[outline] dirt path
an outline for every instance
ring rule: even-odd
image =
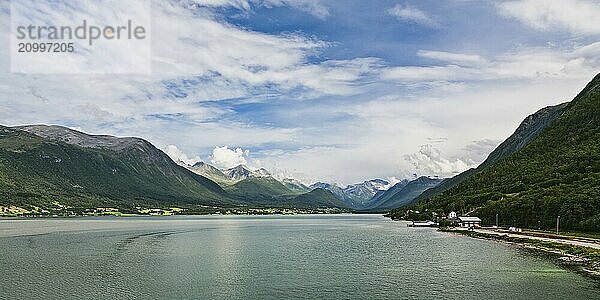
[[[579,246],[588,247],[600,250],[600,241],[593,241],[587,238],[586,241],[576,240],[578,239],[574,237],[564,238],[556,238],[544,237],[529,235],[525,233],[518,233],[499,231],[488,229],[477,228],[473,230],[476,232],[493,235],[501,236],[505,236],[519,238],[524,238],[543,241],[553,242],[572,245]]]

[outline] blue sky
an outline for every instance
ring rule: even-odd
[[[0,118],[5,125],[40,123],[65,125],[92,133],[145,137],[177,160],[213,162],[224,168],[243,162],[255,168],[265,167],[280,177],[293,177],[307,182],[326,181],[346,184],[374,178],[407,178],[414,174],[450,176],[480,163],[497,144],[511,134],[522,119],[542,107],[570,100],[600,69],[600,2],[579,0],[561,1],[526,0],[500,1],[450,0],[446,1],[207,0],[153,1],[152,16],[152,75],[125,74],[53,75],[10,73],[10,49],[1,49],[0,98]],[[5,41],[10,30],[9,18],[3,18],[0,24]],[[85,16],[84,6],[73,5],[72,18]],[[2,16],[9,15],[9,1],[2,0]],[[93,2],[105,10],[111,0]],[[112,58],[107,56],[99,58],[98,65]],[[52,8],[37,4],[39,11]]]

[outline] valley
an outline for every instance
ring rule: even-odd
[[[7,216],[80,215],[181,214],[246,214],[344,212],[370,212],[385,213],[395,219],[439,220],[452,211],[465,216],[480,216],[485,224],[492,224],[498,214],[502,225],[529,228],[552,228],[557,215],[562,216],[561,226],[568,230],[599,231],[600,127],[600,76],[596,76],[572,102],[544,108],[526,118],[511,136],[498,146],[478,167],[445,179],[423,176],[392,183],[383,179],[373,179],[345,186],[324,182],[308,184],[292,178],[277,178],[264,168],[253,169],[243,164],[223,170],[203,161],[191,165],[174,160],[142,138],[124,138],[102,135],[91,135],[61,126],[34,125],[0,128],[0,214]]]

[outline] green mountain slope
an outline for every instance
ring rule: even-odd
[[[293,207],[308,208],[347,208],[347,204],[342,201],[336,197],[333,193],[327,190],[320,188],[316,188],[309,192],[304,194],[299,195],[288,200],[286,202],[290,203],[289,205]]]
[[[484,223],[491,224],[498,213],[502,224],[530,227],[542,227],[551,228],[555,226],[556,218],[560,214],[562,228],[592,231],[600,231],[600,74],[595,77],[575,99],[561,108],[560,116],[521,149],[500,160],[442,193],[420,202],[411,208],[419,210],[429,209],[447,212],[453,210],[463,213],[469,212],[482,218]],[[390,214],[397,216],[403,214],[403,210],[395,210]]]
[[[414,200],[416,202],[436,196],[453,187],[475,174],[493,165],[504,158],[521,149],[538,136],[542,131],[562,114],[568,103],[564,103],[555,106],[551,106],[544,108],[529,116],[522,122],[513,134],[502,143],[476,168],[465,171],[453,177],[445,179],[438,185],[425,191]]]
[[[44,207],[55,201],[74,207],[93,207],[104,206],[131,207],[137,205],[200,204],[211,205],[231,205],[235,204],[217,184],[176,164],[165,154],[144,140],[135,138],[119,138],[104,136],[90,136],[58,126],[39,126],[27,128],[28,132],[14,128],[0,127],[0,205],[33,205]],[[35,131],[41,135],[30,133]]]
[[[306,193],[291,190],[282,183],[271,177],[249,177],[225,188],[234,198],[247,203],[252,206],[275,207],[306,208],[346,208],[347,206],[330,192],[326,190],[318,188]]]
[[[295,194],[280,182],[271,177],[249,177],[225,188],[229,193],[242,199],[245,201],[261,203],[262,202],[267,202],[271,199],[278,196],[293,194]]]

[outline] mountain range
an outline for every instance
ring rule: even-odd
[[[358,210],[386,211],[409,203],[426,189],[436,186],[441,180],[424,177],[412,181],[404,180],[395,185],[388,191],[391,185],[388,181],[381,179],[374,179],[341,187],[336,184],[317,182],[309,186],[295,179],[289,178],[277,180],[264,168],[253,170],[243,164],[229,169],[221,170],[209,164],[203,162],[199,162],[193,165],[181,164],[189,169],[222,185],[224,189],[238,195],[245,195],[246,197],[263,198],[268,195],[280,196],[282,194],[299,193],[305,193],[318,188],[330,191],[341,202],[343,206]],[[400,188],[409,185],[404,189]]]
[[[335,184],[318,182],[309,186],[292,178],[278,180],[265,169],[252,169],[242,164],[225,170],[200,161],[192,165],[174,161],[150,143],[140,138],[87,134],[61,126],[33,125],[10,127],[0,126],[0,206],[40,207],[69,206],[75,210],[93,207],[116,207],[126,211],[138,206],[153,207],[185,206],[206,207],[255,207],[338,208],[377,212],[391,210],[389,215],[394,218],[402,217],[408,210],[444,213],[451,211],[479,216],[488,224],[498,215],[506,224],[531,227],[551,227],[559,214],[564,228],[600,231],[600,75],[598,75],[570,102],[544,108],[526,118],[511,136],[498,146],[480,166],[446,179],[422,177],[412,180],[403,180],[394,184],[382,179],[374,179],[342,187]]]
[[[388,181],[381,179],[373,179],[359,183],[348,185],[345,187],[341,187],[336,184],[317,182],[309,186],[310,189],[319,188],[325,189],[331,191],[339,199],[345,202],[349,206],[358,209],[368,206],[375,195],[379,192],[387,190],[390,184]]]
[[[389,196],[379,198],[374,196],[383,194],[391,186],[388,181],[380,179],[369,180],[341,188],[334,184],[318,182],[310,186],[292,178],[276,179],[264,168],[253,170],[243,164],[223,170],[204,162],[189,165],[180,161],[174,162],[166,154],[143,139],[129,137],[121,138],[105,135],[91,135],[61,126],[29,125],[13,127],[0,126],[0,205],[12,205],[44,208],[54,205],[63,205],[80,209],[95,207],[116,207],[126,211],[138,206],[165,207],[175,205],[218,207],[331,207],[357,209],[372,209],[383,203],[386,210],[397,203],[388,201]],[[411,190],[402,201],[411,201],[418,193]],[[403,193],[394,193],[398,197]]]
[[[251,177],[258,178],[262,177],[267,178],[272,176],[266,169],[262,168],[256,170],[252,170],[245,165],[240,165],[227,169],[223,170],[204,162],[198,162],[192,165],[187,164],[178,160],[178,164],[179,164],[197,174],[226,185],[230,185]],[[290,184],[294,182],[291,178],[286,181]]]
[[[481,217],[484,223],[493,224],[497,214],[502,224],[527,227],[553,228],[559,215],[561,228],[588,231],[600,231],[600,73],[570,102],[545,108],[526,118],[513,134],[493,151],[486,160],[478,168],[469,170],[449,179],[444,180],[438,187],[430,189],[417,198],[414,205],[394,210],[388,215],[394,218],[400,218],[409,210],[445,213],[452,211]]]
[[[187,168],[176,163],[163,152],[145,140],[138,138],[120,138],[104,135],[91,135],[60,126],[32,125],[13,127],[0,126],[0,206],[10,206],[48,208],[55,206],[68,206],[74,210],[98,207],[115,207],[127,212],[138,206],[153,207],[188,206],[225,207],[347,207],[327,190],[294,190],[274,179],[263,169],[252,171],[241,165],[224,172],[207,164],[199,163]]]

